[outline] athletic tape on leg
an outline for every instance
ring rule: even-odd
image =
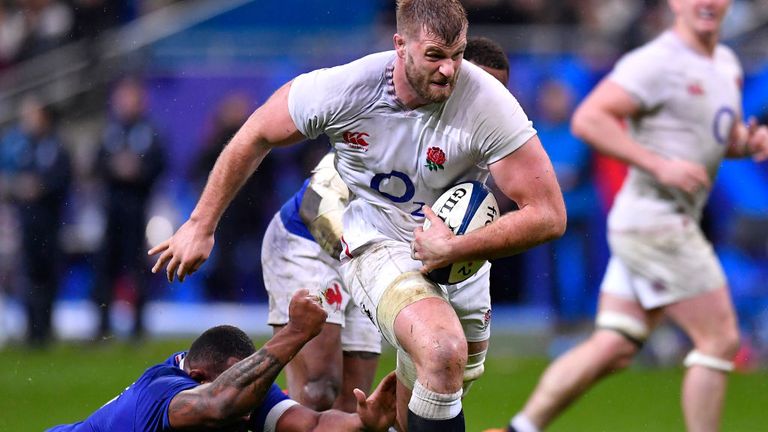
[[[695,365],[702,366],[715,370],[726,372],[731,372],[734,368],[734,363],[731,361],[725,360],[702,353],[696,350],[692,350],[685,358],[683,363],[685,367],[690,367]]]
[[[404,273],[397,277],[389,286],[381,297],[378,304],[376,314],[380,329],[385,339],[398,349],[402,348],[399,344],[394,333],[394,321],[401,310],[407,306],[425,298],[439,298],[447,302],[445,295],[436,284],[429,281],[418,271]]]
[[[637,318],[623,313],[611,311],[603,311],[598,314],[596,321],[596,326],[600,328],[613,330],[618,332],[637,344],[642,345],[648,337],[649,330],[646,324]]]
[[[397,351],[396,370],[396,375],[399,381],[410,390],[412,390],[417,377],[416,367],[409,355],[401,349]]]
[[[476,353],[469,354],[463,377],[463,398],[468,393],[473,383],[483,375],[484,371],[484,363],[487,353],[487,349]]]

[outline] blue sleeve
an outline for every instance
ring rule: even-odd
[[[174,371],[166,375],[160,376],[156,378],[143,390],[141,395],[137,398],[136,415],[136,423],[137,430],[148,431],[167,431],[171,430],[168,413],[168,408],[171,400],[179,393],[186,390],[200,385],[186,375],[181,375],[181,371],[177,369],[178,373]]]
[[[249,424],[250,430],[254,432],[260,432],[264,430],[264,426],[268,415],[273,408],[281,402],[290,399],[280,388],[277,384],[273,384],[269,390],[261,406],[255,409],[251,414]]]

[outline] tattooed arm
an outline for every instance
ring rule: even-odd
[[[216,427],[229,424],[248,415],[251,411],[260,405],[265,395],[282,369],[299,351],[306,343],[319,333],[327,315],[317,301],[309,296],[307,290],[300,290],[293,296],[289,309],[289,323],[275,335],[257,352],[235,364],[220,375],[213,381],[179,393],[171,400],[168,411],[170,425],[175,429],[210,427]]]

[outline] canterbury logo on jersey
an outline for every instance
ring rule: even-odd
[[[366,140],[370,135],[364,132],[344,132],[342,135],[343,142],[347,143],[352,148],[367,151],[369,144]]]

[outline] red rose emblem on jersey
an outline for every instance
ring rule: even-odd
[[[426,155],[427,163],[425,166],[429,168],[430,171],[441,169],[444,169],[444,164],[446,161],[446,156],[444,152],[441,148],[437,147],[432,147],[427,150],[427,157]]]

